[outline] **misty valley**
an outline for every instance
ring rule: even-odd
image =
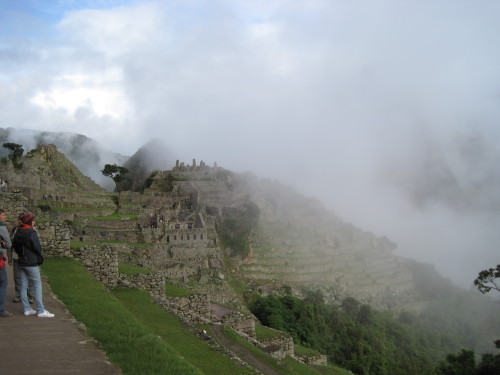
[[[29,131],[17,134],[12,128],[0,129],[0,181],[0,207],[9,213],[8,227],[14,226],[19,212],[33,212],[47,259],[42,268],[52,288],[74,316],[79,315],[78,309],[66,295],[64,279],[79,283],[77,275],[93,275],[82,288],[82,298],[89,298],[87,306],[118,302],[124,314],[133,314],[141,329],[159,337],[148,350],[173,353],[183,358],[180,370],[163,373],[223,374],[246,373],[282,374],[445,375],[491,375],[500,373],[500,308],[496,280],[500,275],[491,270],[470,289],[465,289],[440,274],[434,265],[398,255],[396,243],[387,236],[377,235],[343,219],[317,199],[308,197],[276,180],[261,178],[250,172],[238,173],[202,160],[179,161],[158,139],[146,144],[129,157],[114,153],[91,139],[78,134]],[[153,364],[141,359],[125,361],[110,355],[123,372],[132,374]],[[190,331],[170,343],[164,326],[153,322],[170,319]],[[95,287],[93,283],[104,286],[108,294],[102,302],[85,296],[85,291]],[[96,327],[95,339],[105,345],[114,337],[102,337]],[[90,314],[89,321],[82,321],[93,332],[92,324],[102,318]],[[217,361],[208,359],[217,347]],[[189,347],[196,347],[197,357],[189,353]]]

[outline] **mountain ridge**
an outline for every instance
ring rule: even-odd
[[[423,266],[394,255],[395,245],[388,239],[357,228],[324,208],[319,201],[304,196],[276,181],[259,179],[249,173],[239,174],[214,165],[177,163],[172,169],[158,172],[150,176],[149,186],[142,193],[127,191],[121,193],[121,216],[111,220],[92,219],[92,215],[110,215],[116,210],[110,198],[116,194],[107,192],[72,169],[70,161],[54,147],[45,145],[28,152],[23,158],[21,170],[6,162],[0,171],[0,178],[9,181],[9,188],[20,191],[29,198],[27,209],[32,210],[39,217],[70,225],[72,242],[87,241],[97,244],[101,241],[120,241],[115,246],[141,266],[148,266],[193,289],[211,296],[214,302],[244,308],[243,302],[223,279],[237,278],[251,290],[262,295],[279,295],[291,292],[294,296],[302,296],[301,287],[321,292],[329,303],[339,304],[350,296],[381,309],[390,307],[395,314],[407,311],[426,312],[426,308],[447,295],[459,295],[451,285],[444,285],[435,268],[429,267],[425,278],[414,279]],[[59,200],[44,198],[48,192],[59,192]],[[437,283],[423,290],[422,284],[432,278]],[[254,206],[258,207],[258,222],[252,221],[255,217]],[[31,178],[38,179],[39,184],[33,184]]]

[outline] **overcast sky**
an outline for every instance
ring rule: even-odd
[[[180,160],[189,162],[194,158],[238,172],[251,171],[261,177],[272,177],[310,196],[317,196],[340,217],[378,235],[385,235],[399,244],[398,254],[436,264],[442,273],[467,287],[481,269],[499,264],[500,124],[500,0],[379,1],[347,0],[211,0],[144,1],[94,0],[0,0],[0,126],[81,133],[98,141],[113,150],[129,156],[152,138],[162,139]],[[457,201],[473,202],[463,208]]]

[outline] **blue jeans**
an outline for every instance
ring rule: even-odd
[[[45,309],[43,304],[42,297],[42,285],[40,273],[38,266],[29,267],[27,266],[20,266],[20,273],[21,299],[23,306],[25,312],[31,310],[31,306],[30,306],[27,293],[28,289],[28,285],[31,284],[34,296],[36,303],[36,309],[37,313],[43,313]]]
[[[15,297],[19,299],[21,299],[21,272],[22,274],[21,267],[18,263],[18,260],[14,259],[13,260],[13,272],[15,288]],[[32,288],[30,284],[29,286],[28,291],[28,298],[33,298]]]
[[[7,289],[8,282],[7,273],[7,263],[5,263],[5,268],[0,270],[0,314],[4,314],[4,305]]]

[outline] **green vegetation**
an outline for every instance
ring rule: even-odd
[[[255,328],[256,332],[256,336],[257,340],[262,341],[282,337],[286,335],[283,331],[279,331],[272,328],[256,324]]]
[[[256,227],[259,219],[259,208],[255,203],[248,201],[244,206],[240,208],[234,216],[217,221],[217,229],[222,247],[231,249],[233,256],[247,256],[250,250],[249,245],[249,236]]]
[[[62,258],[50,258],[43,264],[43,271],[48,277],[52,290],[65,304],[73,316],[79,321],[85,324],[90,335],[99,341],[110,360],[121,368],[124,374],[165,374],[168,368],[168,374],[190,375],[203,374],[200,370],[189,364],[171,346],[174,342],[168,343],[164,340],[158,338],[158,334],[145,324],[143,320],[154,320],[150,317],[140,319],[117,299],[105,291],[104,286],[93,279],[91,275],[85,272],[77,260]],[[153,305],[144,297],[140,309],[145,310]],[[136,305],[139,309],[139,304],[135,300],[130,303]]]
[[[165,295],[168,297],[184,297],[195,294],[197,293],[193,291],[173,284],[171,284],[165,283]]]
[[[181,374],[185,375],[206,374],[231,375],[235,374],[248,375],[255,373],[253,369],[243,368],[220,351],[213,348],[204,340],[197,338],[189,328],[182,324],[176,316],[167,312],[159,306],[151,302],[151,298],[144,290],[114,289],[111,294],[106,291],[103,285],[94,280],[83,268],[78,260],[63,258],[48,258],[43,267],[43,273],[47,275],[53,292],[62,300],[75,318],[86,325],[89,334],[97,340],[112,362],[121,368],[124,374]],[[234,345],[242,346],[261,362],[278,373],[284,375],[347,375],[346,371],[332,366],[324,367],[308,366],[289,358],[279,363],[243,339],[230,329],[224,328],[224,335]],[[212,326],[206,326],[208,332]]]
[[[307,366],[287,356],[283,361],[284,365],[288,366],[289,370],[292,374],[309,375],[314,375],[318,374],[327,375],[352,375],[352,372],[349,371],[337,366],[331,365],[325,366]]]
[[[309,357],[314,356],[318,356],[322,354],[316,350],[308,348],[306,348],[300,345],[296,344],[295,343],[294,348],[295,354],[299,356],[305,356]]]
[[[73,241],[71,241],[70,244],[70,249],[73,250],[78,250],[83,247],[87,246],[91,246],[95,244],[96,243],[91,242]]]
[[[442,361],[436,369],[435,374],[438,375],[493,375],[500,374],[500,353],[495,355],[488,353],[482,355],[480,362],[476,366],[476,360],[474,351],[462,349],[458,354],[450,354],[446,356],[446,361]],[[497,348],[500,349],[500,339],[495,342]]]
[[[169,171],[164,178],[156,180],[156,187],[161,191],[167,192],[171,192],[173,189],[174,185],[174,181],[177,181],[182,179],[180,178],[175,178],[173,174]],[[151,178],[150,182],[148,181],[150,187],[154,180],[155,180],[156,174],[154,171],[153,174],[149,177]]]
[[[230,346],[239,346],[252,353],[253,356],[269,368],[278,373],[284,375],[316,375],[320,374],[333,375],[343,375],[348,373],[343,370],[333,367],[312,367],[299,362],[287,356],[284,361],[277,362],[274,359],[245,340],[232,329],[228,327],[223,327],[222,331],[225,339],[228,341]],[[207,327],[208,332],[212,332],[213,327]]]
[[[483,354],[479,363],[476,366],[476,357],[473,350],[462,350],[457,354],[448,354],[445,361],[442,361],[436,369],[436,375],[487,375],[500,374],[500,353],[495,354],[487,353]],[[500,279],[500,265],[497,265],[496,268],[491,268],[481,271],[478,276],[474,281],[474,284],[481,293],[485,294],[493,290],[500,293],[500,282],[496,279]],[[494,342],[496,348],[500,350],[500,339]]]
[[[102,220],[136,220],[138,216],[137,214],[121,214],[116,212],[112,215],[102,216],[86,217],[87,219]]]
[[[20,144],[12,143],[7,142],[2,144],[2,148],[3,147],[11,151],[8,156],[8,157],[11,161],[14,168],[17,169],[22,169],[23,165],[24,164],[18,161],[22,158],[24,151],[24,150]]]
[[[69,212],[76,211],[74,212],[95,211],[101,211],[104,209],[101,207],[90,207],[74,206],[70,206],[66,204],[64,206],[58,207],[56,207],[53,202],[51,206],[51,211],[54,212]]]
[[[237,374],[247,375],[254,374],[253,370],[246,370],[235,363],[221,352],[211,347],[206,341],[198,339],[189,328],[182,324],[176,316],[167,312],[159,306],[151,302],[151,298],[143,291],[119,289],[113,293],[141,324],[161,338],[161,340],[174,349],[177,354],[199,369],[205,374],[232,375]],[[146,371],[141,371],[137,374],[146,374]]]
[[[357,374],[384,375],[425,375],[430,374],[435,364],[447,351],[437,333],[425,330],[420,326],[402,323],[394,319],[390,313],[374,311],[367,305],[362,304],[352,298],[347,298],[340,307],[325,305],[319,292],[310,294],[304,301],[291,296],[279,297],[272,296],[255,298],[250,304],[250,309],[264,325],[287,332],[293,337],[295,343],[328,355],[331,361]]]
[[[500,264],[494,268],[490,268],[486,270],[481,271],[478,276],[474,281],[474,284],[478,289],[483,294],[487,293],[492,290],[499,291],[500,293],[500,281],[496,279],[500,279]]]
[[[105,164],[104,169],[100,171],[104,176],[109,177],[117,184],[122,181],[125,177],[125,175],[130,172],[129,171],[126,167],[119,166],[116,164]]]

